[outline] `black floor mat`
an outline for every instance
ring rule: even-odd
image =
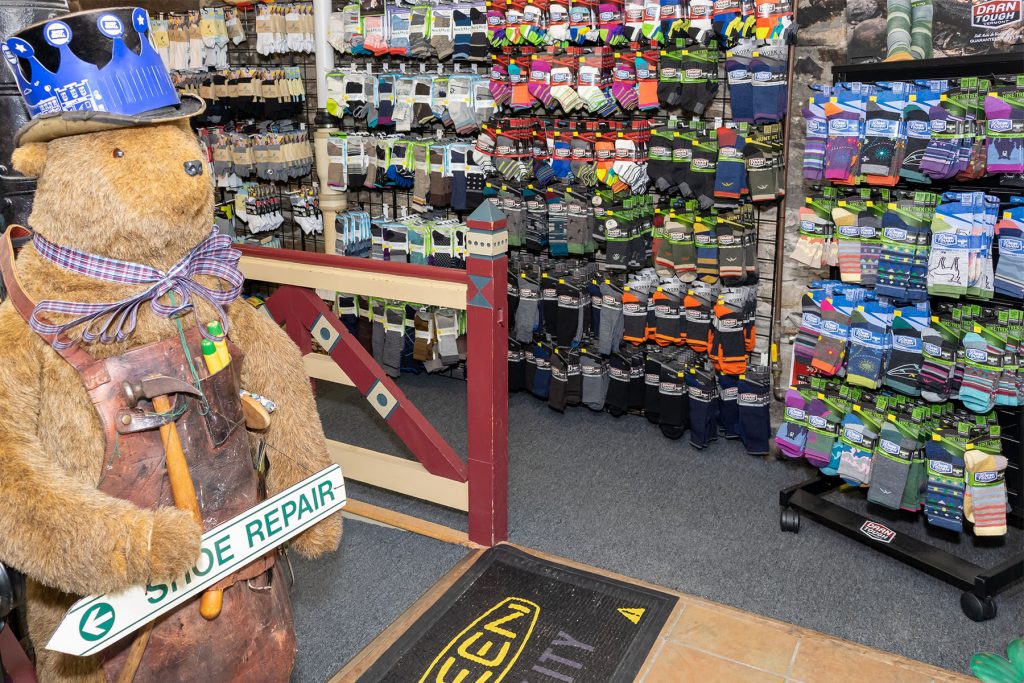
[[[483,553],[473,566],[388,649],[359,680],[400,682],[445,680],[486,681],[560,681],[566,683],[633,681],[677,600],[675,596],[540,559],[510,546],[498,546]]]

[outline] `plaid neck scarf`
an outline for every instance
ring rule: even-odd
[[[241,253],[231,248],[231,239],[214,229],[212,233],[165,273],[153,267],[94,255],[50,243],[38,234],[33,235],[33,246],[43,258],[67,270],[106,282],[130,285],[150,285],[145,291],[124,300],[108,303],[88,303],[46,300],[36,306],[29,322],[32,329],[42,335],[53,335],[55,348],[64,349],[76,343],[68,334],[70,330],[85,324],[79,338],[86,343],[97,341],[105,344],[124,340],[135,330],[139,307],[148,301],[156,316],[170,318],[190,308],[194,311],[192,296],[203,298],[219,312],[222,328],[227,333],[228,323],[225,307],[238,297],[244,278],[236,266]],[[221,279],[229,285],[229,289],[210,289],[191,279],[198,275],[210,275]],[[62,324],[52,324],[43,317],[47,314],[72,315],[76,319]],[[204,337],[214,339],[198,319],[197,324]],[[165,296],[169,299],[169,304],[162,301]]]

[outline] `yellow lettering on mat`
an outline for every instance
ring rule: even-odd
[[[513,597],[508,597],[489,609],[453,638],[433,661],[418,683],[499,683],[508,673],[523,651],[539,619],[540,607],[531,601]]]

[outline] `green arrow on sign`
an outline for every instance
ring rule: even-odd
[[[115,612],[112,606],[106,603],[98,603],[87,610],[80,621],[79,628],[81,635],[85,640],[94,641],[101,639],[110,631],[114,623]]]

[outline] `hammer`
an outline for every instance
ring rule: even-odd
[[[191,512],[196,522],[202,526],[202,520],[196,494],[174,420],[161,425],[160,432],[166,458],[166,467],[173,497],[176,507]],[[123,382],[122,389],[130,407],[134,408],[142,398],[151,400],[155,411],[164,414],[172,412],[170,394],[187,394],[199,397],[200,392],[192,385],[178,379],[160,375],[150,375],[139,380]],[[201,598],[200,613],[207,620],[215,619],[222,609],[223,590],[208,589]]]

